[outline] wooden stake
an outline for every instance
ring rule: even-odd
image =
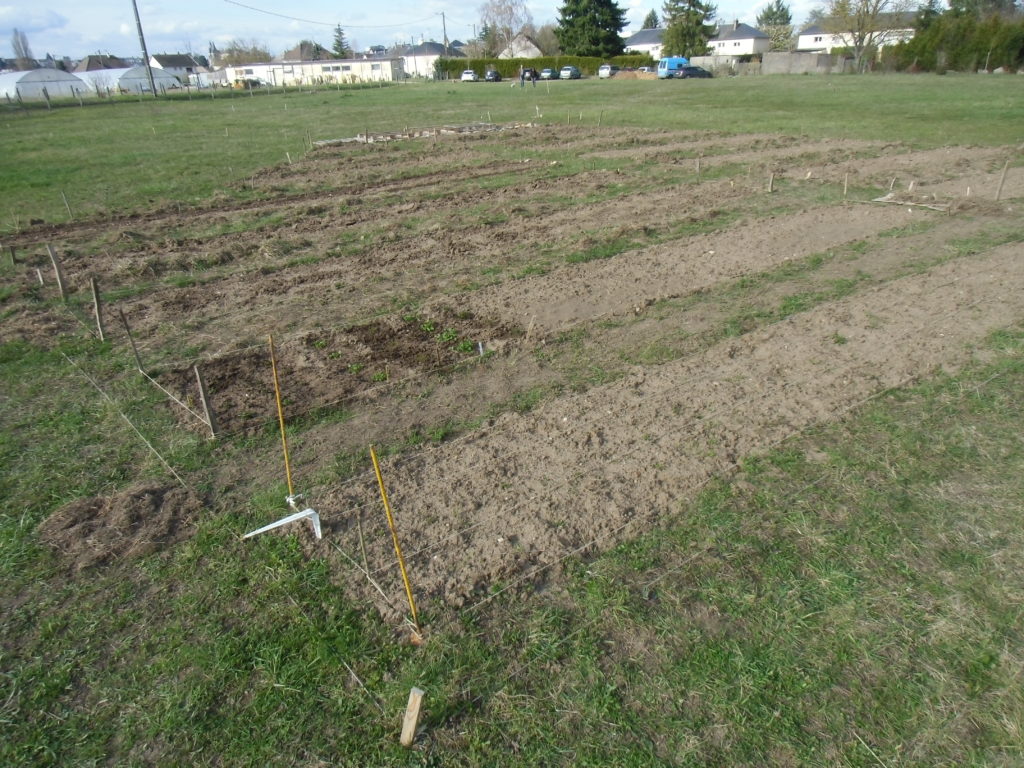
[[[1008,169],[1009,161],[1008,159],[1004,164],[997,190],[995,197],[995,201],[1000,201],[1001,196],[1004,184]]]
[[[40,286],[45,285],[43,274],[41,270],[37,268],[36,271],[38,281]]]
[[[843,193],[843,198],[846,199],[848,191],[848,173],[844,174]]]
[[[51,245],[47,244],[46,246],[53,265],[60,295],[61,301],[66,301],[67,297],[62,270],[59,259],[55,250]]]
[[[17,263],[15,251],[15,246],[9,245],[7,248],[9,254],[11,266],[16,266]]]
[[[893,177],[890,182],[889,189],[890,193],[893,189],[896,182],[896,177]]]
[[[73,215],[66,195],[63,189],[60,193],[64,203],[69,216],[69,220],[73,220]]]
[[[360,548],[364,571],[369,578],[368,558],[366,551],[361,518],[361,512],[359,512],[357,518],[357,527],[358,539]]]
[[[95,278],[91,276],[90,282],[94,306],[94,310],[99,338],[101,342],[105,341],[105,331],[102,312],[102,306],[98,284]]]
[[[768,191],[770,193],[774,192],[774,177],[775,175],[773,171],[769,176]]]
[[[400,740],[401,745],[407,748],[411,747],[414,742],[420,714],[422,702],[425,692],[417,687],[413,687],[410,692],[407,707],[404,718]]]
[[[204,380],[197,365],[193,365],[199,391],[200,399],[211,434],[211,439],[216,439],[218,435],[218,429],[215,415],[210,403]]]
[[[139,353],[125,315],[123,311],[119,309],[118,311],[122,323],[124,327],[137,364],[137,368],[141,373],[145,373]]]
[[[601,127],[603,119],[603,110],[599,111],[599,116],[598,127]]]

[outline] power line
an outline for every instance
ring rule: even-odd
[[[421,19],[408,21],[398,24],[372,25],[363,25],[341,24],[334,22],[326,22],[296,17],[255,7],[235,0],[224,0],[224,2],[257,12],[289,20],[334,28],[338,26],[354,29],[380,29],[406,27],[413,24],[417,24],[432,20],[436,15],[436,13]]]

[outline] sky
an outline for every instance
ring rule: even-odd
[[[341,23],[348,41],[362,51],[370,46],[443,39],[443,23],[450,40],[471,40],[479,21],[481,2],[458,3],[447,0],[390,0],[380,3],[350,0],[294,0],[288,4],[266,0],[136,0],[149,53],[182,53],[207,54],[210,41],[222,48],[232,39],[256,40],[276,56],[307,38],[331,47],[334,26]],[[129,57],[141,54],[131,0],[43,0],[39,3],[0,1],[0,58],[13,57],[11,42],[14,28],[26,34],[33,56],[43,59],[48,53],[77,59],[96,52]],[[735,19],[753,25],[759,12],[771,0],[718,0],[718,19],[724,23]],[[662,0],[617,0],[628,16],[624,37],[639,29],[643,19],[651,9],[661,13]],[[561,0],[526,0],[535,24],[556,23]],[[816,2],[811,0],[789,0],[794,23],[801,26]]]

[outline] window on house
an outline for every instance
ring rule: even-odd
[[[377,71],[381,70],[381,65],[378,63],[373,63],[372,65],[371,63],[371,68],[373,71]]]
[[[346,72],[351,71],[351,66],[349,65],[341,65],[341,71]]]
[[[252,75],[254,74],[254,70],[252,69],[243,69],[243,74],[248,75]]]
[[[821,42],[822,40],[822,36],[815,36],[814,38],[814,42]]]

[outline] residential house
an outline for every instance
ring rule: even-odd
[[[649,54],[653,59],[657,60],[661,58],[662,46],[662,36],[665,29],[657,28],[649,28],[638,31],[625,40],[625,51],[628,53]]]
[[[190,54],[157,54],[150,57],[150,66],[159,68],[178,78],[181,83],[188,83],[193,80],[193,76],[206,71]]]
[[[90,71],[116,69],[126,69],[130,66],[126,61],[118,57],[109,55],[96,54],[87,56],[79,61],[73,70],[76,73]]]
[[[717,56],[742,56],[767,52],[770,47],[770,37],[765,33],[738,20],[730,24],[719,26],[717,33],[709,42],[710,54]]]
[[[413,46],[403,48],[399,54],[396,50],[391,52],[391,56],[400,55],[402,59],[404,71],[407,75],[432,79],[435,75],[435,64],[438,58],[455,58],[464,57],[463,53],[455,49],[450,45],[446,46],[440,43],[429,41]]]
[[[834,49],[853,47],[853,42],[849,33],[830,32],[829,28],[836,28],[826,20],[825,22],[812,24],[801,31],[797,37],[796,52],[831,53]],[[872,34],[871,42],[879,51],[884,47],[912,39],[915,32],[915,13],[902,13],[900,14],[883,14],[879,16],[880,29]]]
[[[518,34],[505,49],[498,54],[498,59],[529,59],[543,56],[542,51],[534,40],[525,34]]]

